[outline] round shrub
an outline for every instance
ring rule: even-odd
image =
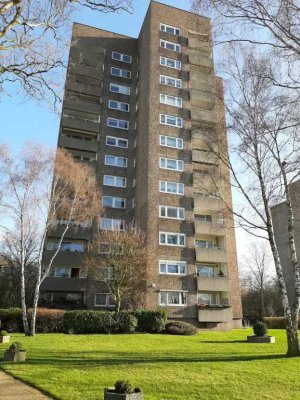
[[[125,394],[129,394],[133,393],[132,385],[131,385],[129,381],[124,381],[120,380],[115,383],[115,391],[116,393]]]
[[[1,330],[0,332],[0,336],[7,336],[8,334],[9,333],[5,330]]]
[[[166,310],[162,309],[148,310],[150,309],[142,309],[133,311],[133,315],[138,319],[138,325],[137,330],[140,332],[155,333],[159,333],[165,331],[165,326],[167,322],[167,314]]]
[[[268,332],[267,325],[263,322],[260,321],[260,322],[255,323],[253,326],[253,331],[256,336],[265,336]]]
[[[131,313],[127,311],[121,311],[117,319],[116,323],[117,327],[116,328],[118,332],[123,333],[130,333],[135,332],[137,328],[138,322],[137,318]]]
[[[10,345],[9,350],[12,352],[18,352],[22,350],[22,343],[20,342],[14,342]]]
[[[170,322],[166,324],[165,331],[166,334],[177,335],[184,335],[191,336],[197,334],[197,329],[192,325],[188,323],[181,321],[170,321]]]

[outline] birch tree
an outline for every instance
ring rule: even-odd
[[[132,12],[131,0],[0,0],[0,94],[7,93],[12,94],[21,90],[26,94],[38,100],[43,100],[50,95],[55,102],[60,99],[58,95],[62,86],[63,71],[61,70],[65,64],[73,12],[88,9],[102,13],[127,11]]]
[[[62,150],[58,150],[56,154],[38,145],[27,144],[22,150],[18,157],[14,156],[4,144],[0,148],[0,198],[1,228],[4,239],[4,244],[9,242],[11,246],[3,245],[2,254],[12,259],[20,269],[20,281],[22,316],[25,335],[35,335],[36,314],[39,297],[40,286],[49,273],[52,265],[59,252],[64,238],[71,226],[74,226],[74,220],[90,224],[99,217],[99,194],[94,173],[92,168],[79,162],[75,162],[70,154]],[[43,253],[47,236],[57,225],[60,220],[64,220],[64,228],[58,237],[58,246],[47,264],[43,264]],[[36,282],[34,290],[33,303],[28,306],[26,302],[25,272],[31,262],[36,264]],[[28,308],[31,308],[30,322],[28,318]]]
[[[130,225],[125,231],[117,230],[104,230],[99,232],[92,242],[85,262],[88,267],[89,271],[95,280],[97,280],[105,285],[114,302],[117,317],[122,307],[125,303],[132,306],[137,303],[141,304],[141,298],[145,290],[145,281],[147,260],[147,256],[145,235],[142,231]]]

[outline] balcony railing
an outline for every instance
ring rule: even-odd
[[[225,236],[226,233],[224,223],[208,222],[196,220],[194,221],[195,229],[195,235],[206,235],[221,236]]]
[[[229,292],[229,280],[228,276],[222,276],[218,275],[214,276],[204,276],[198,275],[197,278],[197,287],[198,291],[210,291],[225,292]]]
[[[231,322],[233,318],[232,309],[231,307],[217,306],[208,306],[203,308],[199,307],[198,314],[198,321],[201,322],[213,322],[217,323],[226,322]]]
[[[205,262],[226,263],[227,263],[227,251],[223,248],[205,248],[197,247],[195,248],[196,254],[196,261]]]

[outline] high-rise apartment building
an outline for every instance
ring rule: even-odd
[[[146,232],[148,245],[147,286],[143,305],[150,308],[165,307],[171,317],[198,323],[200,327],[222,329],[241,326],[241,307],[234,231],[231,216],[224,212],[224,201],[231,206],[231,190],[228,182],[229,172],[220,161],[218,153],[227,156],[227,143],[221,78],[215,77],[212,51],[210,19],[156,2],[151,0],[139,37],[133,38],[79,24],[74,25],[66,83],[58,146],[67,149],[77,158],[94,166],[102,193],[104,210],[101,222],[101,229],[122,229],[133,221]],[[50,302],[74,302],[90,308],[107,309],[112,307],[109,295],[92,281],[82,266],[82,255],[90,238],[89,228],[83,227],[68,234],[49,278],[44,282],[42,300]],[[54,234],[48,240],[45,258],[55,249],[57,241]]]

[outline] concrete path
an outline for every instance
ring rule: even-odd
[[[50,398],[46,396],[37,390],[32,388],[24,383],[21,382],[8,375],[2,371],[0,371],[0,400],[49,400]]]

